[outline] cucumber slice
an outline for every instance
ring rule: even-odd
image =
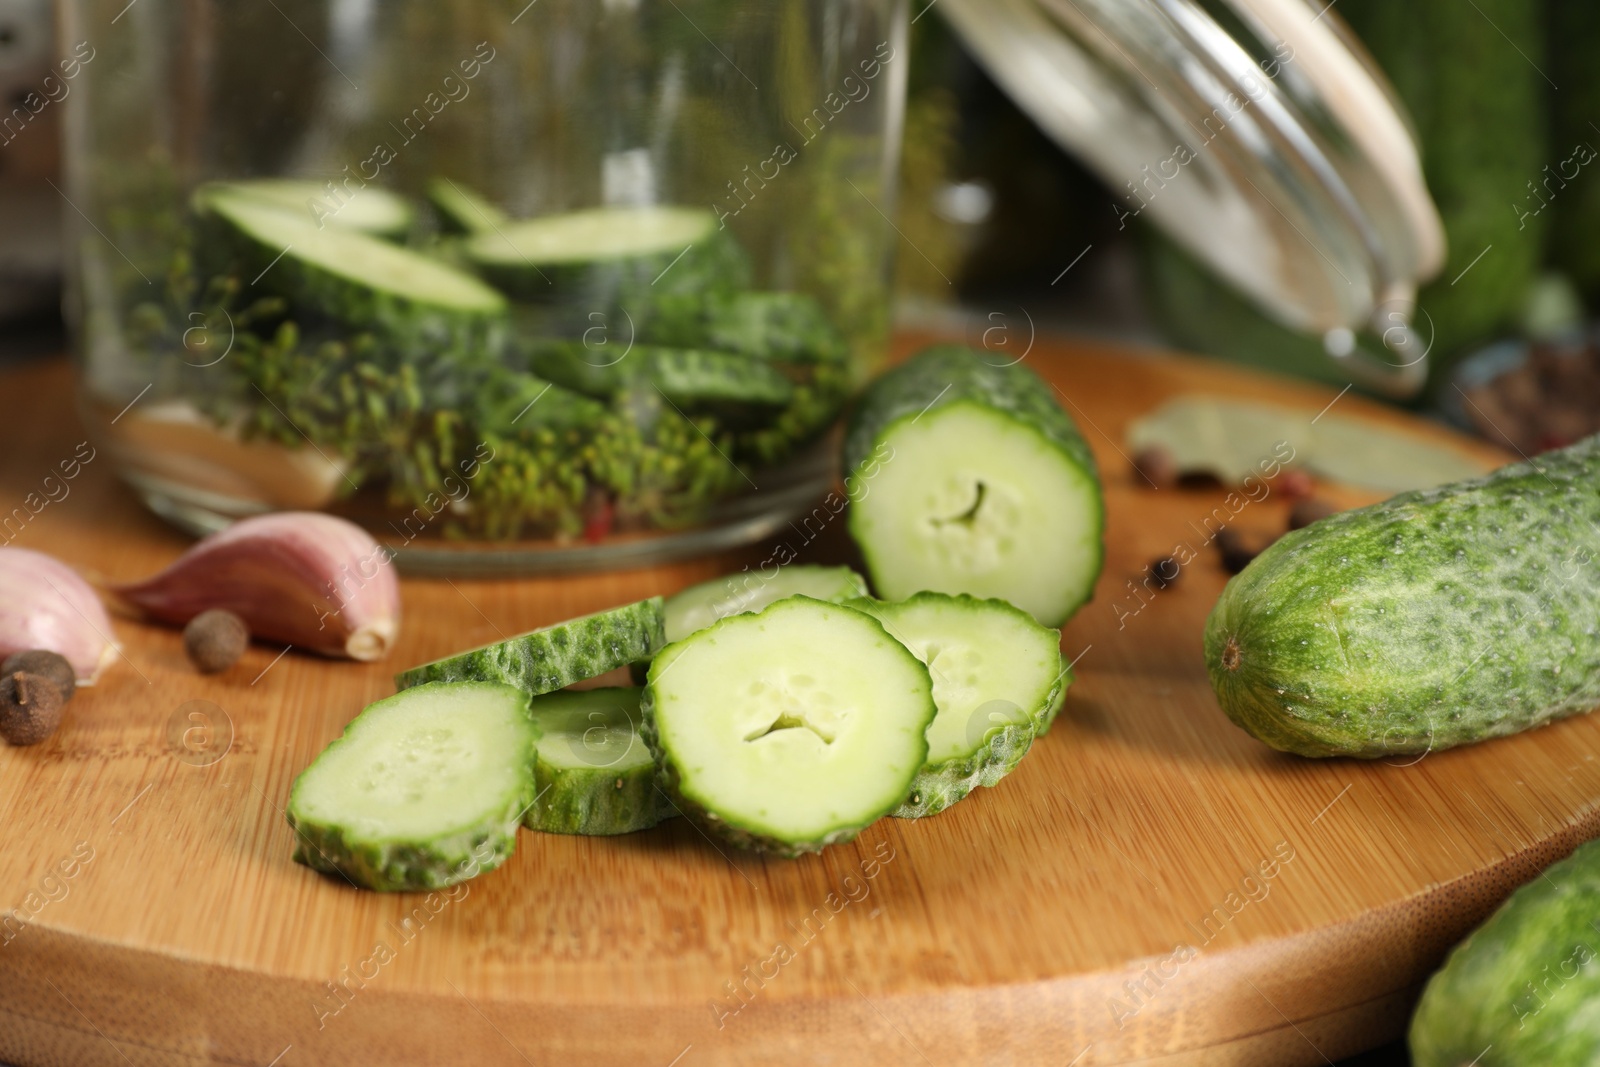
[[[608,400],[631,388],[655,386],[670,401],[683,408],[707,409],[732,414],[780,409],[794,398],[794,384],[780,372],[765,363],[721,352],[636,345],[619,358],[589,350],[581,342],[554,342],[535,347],[528,360],[534,372],[575,391]]]
[[[879,596],[897,601],[922,590],[1000,598],[1021,607],[1047,626],[1060,626],[1091,594],[1103,562],[1104,509],[1093,456],[1046,384],[1022,366],[995,366],[970,349],[948,346],[929,349],[881,377],[867,391],[849,425],[844,452],[846,479],[871,482],[871,489],[849,509],[849,524]]]
[[[206,203],[212,195],[243,196],[297,217],[320,228],[331,227],[387,238],[403,237],[410,229],[416,216],[411,204],[401,196],[380,187],[369,185],[349,192],[329,190],[329,184],[306,179],[272,178],[211,183],[198,192],[199,202]]]
[[[686,588],[665,600],[665,638],[667,642],[676,642],[730,615],[760,611],[778,600],[795,595],[803,595],[826,602],[840,603],[867,596],[867,586],[864,578],[848,567],[792,564],[777,570],[772,576],[747,571],[715,579]]]
[[[504,297],[472,276],[430,258],[361,233],[329,227],[323,229],[249,195],[223,189],[211,189],[198,201],[225,241],[247,261],[246,270],[255,276],[252,284],[284,296],[299,307],[314,310],[352,326],[379,330],[408,350],[431,351],[442,345],[488,346],[501,338],[508,306]]]
[[[460,183],[446,178],[436,178],[429,181],[426,194],[447,232],[465,234],[491,233],[510,224],[512,220],[503,210]]]
[[[663,645],[663,599],[658,597],[577,618],[425,664],[398,674],[395,680],[399,690],[434,682],[479,681],[510,684],[535,697],[649,658]]]
[[[760,613],[734,615],[661,651],[652,664],[643,703],[644,735],[657,759],[661,782],[680,810],[739,846],[793,856],[854,838],[863,828],[900,806],[927,757],[926,731],[935,714],[928,669],[870,615],[798,595],[775,603]]]
[[[788,292],[750,292],[709,301],[699,300],[691,307],[666,306],[652,322],[647,337],[651,342],[686,347],[701,347],[732,352],[752,358],[804,364],[842,362],[849,354],[848,344],[833,327],[818,301],[804,294]]]
[[[1070,679],[1059,652],[1060,631],[1041,626],[1029,615],[1005,601],[924,592],[896,604],[863,599],[847,601],[845,605],[872,614],[896,638],[928,666],[938,713],[927,733],[929,754],[908,798],[893,814],[901,818],[934,815],[965,797],[977,786],[992,786],[1016,768],[1037,735],[1047,726]]]
[[[341,874],[357,885],[387,891],[434,889],[454,884],[497,866],[512,851],[518,824],[532,797],[532,769],[538,730],[528,712],[528,696],[509,686],[475,683],[422,686],[376,702],[355,718],[294,782],[285,814],[298,835],[294,860],[320,871]]]
[[[639,732],[641,690],[634,688],[600,688],[583,691],[563,691],[532,698],[532,715],[542,731],[533,775],[537,800],[523,818],[524,825],[533,830],[582,835],[616,835],[646,829],[676,813],[655,784],[655,763]]]
[[[513,294],[532,299],[553,298],[577,287],[595,295],[625,295],[624,304],[639,303],[638,313],[644,318],[644,299],[687,293],[707,294],[745,286],[749,270],[739,247],[719,227],[714,213],[696,208],[660,206],[595,208],[519,221],[469,238],[464,253],[485,277]]]

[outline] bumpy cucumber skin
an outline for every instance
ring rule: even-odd
[[[814,298],[797,292],[750,292],[707,301],[701,297],[686,305],[662,304],[660,314],[651,321],[649,342],[691,348],[708,348],[755,358],[800,364],[843,362],[850,349]]]
[[[1060,681],[1053,695],[1037,718],[1035,732],[1038,737],[1047,733],[1064,705],[1067,691],[1075,680],[1075,674],[1069,661],[1062,656]]]
[[[378,891],[414,891],[438,889],[462,882],[498,867],[514,850],[517,827],[533,795],[531,774],[540,733],[530,722],[525,753],[516,762],[531,769],[524,792],[510,797],[505,809],[451,836],[431,838],[424,847],[413,842],[356,840],[347,836],[342,826],[309,819],[296,814],[303,773],[294,784],[284,811],[287,821],[296,832],[296,847],[291,859],[319,872],[342,876],[358,886]],[[344,744],[351,733],[348,724],[344,732],[328,748]]]
[[[552,342],[536,346],[528,355],[532,370],[574,391],[607,400],[634,385],[656,388],[666,399],[684,408],[733,405],[765,409],[783,408],[794,398],[794,384],[770,365],[734,354],[706,350],[637,345],[613,363],[574,342]]]
[[[1306,756],[1380,757],[1427,752],[1517,732],[1600,706],[1600,436],[1526,463],[1507,466],[1485,477],[1394,497],[1383,503],[1333,516],[1280,539],[1229,582],[1206,624],[1205,649],[1210,680],[1229,719],[1274,748]]]
[[[980,750],[968,756],[925,765],[916,777],[906,801],[891,814],[899,818],[918,818],[938,814],[980,787],[992,787],[1016,768],[1038,735],[1046,730],[1063,702],[1070,672],[1063,670],[1035,706],[1021,709],[1030,720],[991,730]],[[941,602],[1006,611],[1032,627],[1040,625],[1031,616],[1003,600],[922,592],[901,603]],[[866,612],[883,621],[882,611],[891,614],[885,626],[894,637],[892,614],[896,605],[863,598],[845,602],[845,606]]]
[[[680,773],[670,754],[661,745],[655,717],[656,684],[674,660],[666,653],[721,627],[738,623],[746,615],[733,615],[666,648],[652,662],[641,701],[642,734],[656,761],[658,786],[674,810],[710,833],[742,849],[788,858],[819,852],[830,845],[848,842],[879,818],[893,813],[904,801],[903,797],[856,824],[843,826],[818,838],[797,841],[778,838],[739,824],[705,808],[682,792]],[[899,649],[926,673],[926,667],[899,642],[891,639],[888,646]],[[933,720],[936,710],[932,700],[930,677],[927,721],[923,729]],[[864,616],[881,629],[883,625],[870,615],[841,605],[832,605]],[[916,776],[914,772],[907,784],[907,795]],[[813,598],[797,596],[788,600],[809,600]],[[767,609],[786,603],[779,601]]]
[[[890,814],[897,818],[920,818],[938,814],[963,799],[979,786],[992,787],[1014,770],[1031,747],[1036,735],[1036,728],[1030,723],[1009,725],[992,732],[981,750],[971,756],[924,766],[914,780],[911,792],[903,803]]]
[[[1560,1067],[1600,1063],[1600,965],[1600,843],[1590,842],[1516,891],[1488,920],[1452,951],[1442,968],[1429,980],[1410,1026],[1409,1047],[1414,1067]]]
[[[520,813],[527,801],[523,798],[482,825],[448,838],[434,839],[425,847],[399,842],[368,842],[347,839],[340,827],[295,819],[290,807],[289,821],[297,833],[294,861],[326,874],[343,875],[356,885],[378,891],[400,892],[439,889],[461,882],[498,867],[513,852]]]
[[[655,784],[656,770],[653,762],[640,763],[620,770],[614,764],[585,767],[556,766],[536,752],[534,767],[534,800],[523,817],[523,825],[535,831],[590,836],[609,836],[629,833],[653,827],[676,813]],[[642,754],[649,751],[636,731],[631,740]],[[627,693],[630,699],[638,699],[629,690],[599,689],[596,694]],[[540,722],[539,699],[533,700],[534,721]],[[553,736],[546,721],[545,737]]]
[[[540,797],[523,818],[523,825],[532,830],[573,835],[612,836],[648,829],[677,813],[657,786],[655,766],[647,764],[618,773],[603,767],[582,770],[554,767],[535,757],[535,785]]]
[[[1083,472],[1094,486],[1098,506],[1091,573],[1097,578],[1103,567],[1104,506],[1100,479],[1093,455],[1073,421],[1057,402],[1050,386],[1020,364],[1004,365],[998,357],[960,346],[942,345],[929,348],[881,376],[866,390],[848,423],[842,452],[843,476],[849,480],[903,419],[908,421],[950,405],[966,403],[989,408],[1034,431]],[[872,571],[872,556],[854,521],[857,511],[851,508],[850,528]],[[1040,621],[1063,622],[1092,597],[1094,581],[1088,582],[1083,597],[1065,611],[1061,619]]]
[[[407,353],[429,354],[447,346],[473,352],[497,351],[507,337],[509,304],[485,286],[483,307],[468,310],[413,300],[337,275],[267,244],[229,222],[226,216],[227,197],[220,193],[196,200],[204,212],[200,229],[203,240],[219,251],[211,255],[242,261],[246,275],[260,276],[260,286],[289,300],[292,306],[308,309],[353,327],[372,329]],[[439,270],[453,271],[452,266],[417,255]],[[351,232],[352,239],[380,240]]]
[[[656,597],[525,634],[401,672],[395,678],[398,690],[430,682],[485,681],[512,685],[535,697],[651,657],[664,643],[663,599]]]

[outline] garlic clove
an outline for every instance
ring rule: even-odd
[[[205,610],[223,609],[241,616],[255,637],[284,642],[325,655],[372,661],[387,657],[399,635],[399,587],[387,550],[361,528],[345,520],[315,512],[281,512],[243,519],[197,543],[166,569],[142,582],[113,586],[114,593],[152,618],[181,626]]]
[[[72,665],[78,686],[92,685],[117,652],[111,620],[95,591],[76,571],[49,555],[22,548],[0,546],[0,660],[26,650],[43,649],[62,655]]]

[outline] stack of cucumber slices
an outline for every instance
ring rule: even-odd
[[[395,679],[402,693],[368,708],[296,782],[287,815],[302,837],[297,859],[375,889],[447,885],[494,865],[511,850],[516,822],[539,831],[592,835],[628,834],[679,813],[738,846],[791,857],[851,839],[881,816],[930,817],[1011,773],[1058,713],[1072,677],[1060,651],[1060,624],[1087,598],[1101,568],[1103,510],[1091,453],[1042,380],[1021,367],[992,365],[970,349],[938,348],[918,356],[870,387],[851,425],[845,450],[850,522],[883,600],[849,567],[767,566],[532,632],[407,670]],[[760,300],[705,312],[733,347],[737,336],[800,349],[808,318],[781,301]],[[543,351],[539,372],[598,399],[627,388],[631,372],[580,365],[561,349]],[[568,689],[627,667],[638,688]]]
[[[534,631],[398,674],[399,694],[369,706],[297,780],[286,813],[300,835],[295,859],[375,890],[406,890],[445,886],[493,868],[513,849],[516,825],[559,834],[610,835],[642,830],[679,813],[738,846],[791,857],[853,838],[878,818],[930,816],[1011,772],[1060,707],[1070,675],[1059,651],[1059,634],[1006,602],[927,592],[895,604],[868,599],[864,580],[848,568],[792,565],[769,574],[740,575]],[[644,687],[567,689],[628,665],[644,675]]]

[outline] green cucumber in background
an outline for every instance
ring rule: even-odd
[[[1541,5],[1515,0],[1475,0],[1475,6],[1452,0],[1342,0],[1334,11],[1348,22],[1389,77],[1412,118],[1421,143],[1424,175],[1445,224],[1449,259],[1438,276],[1419,293],[1418,332],[1427,339],[1431,327],[1435,385],[1468,347],[1512,326],[1541,265],[1552,210],[1520,220],[1515,206],[1527,201],[1529,180],[1539,180],[1544,166],[1566,156],[1549,148],[1545,119],[1547,84],[1537,68],[1545,66]],[[1142,241],[1147,286],[1155,315],[1176,344],[1251,363],[1328,380],[1338,372],[1321,353],[1320,341],[1275,324],[1161,238]]]
[[[1600,435],[1527,464],[1509,465],[1485,477],[1400,495],[1373,506],[1335,515],[1282,537],[1229,582],[1206,624],[1205,651],[1210,679],[1223,709],[1233,722],[1274,748],[1306,756],[1380,757],[1427,752],[1509,734],[1600,706]]]
[[[1577,166],[1585,156],[1574,154],[1579,145],[1600,151],[1600,73],[1595,64],[1600,52],[1600,7],[1591,0],[1547,0],[1545,7],[1549,62],[1545,69],[1560,90],[1548,92],[1552,129],[1547,171],[1527,175],[1549,199],[1550,245],[1550,265],[1570,276],[1591,309],[1600,308],[1600,198],[1600,159]],[[1550,184],[1548,192],[1542,184],[1548,177]]]
[[[1436,331],[1433,351],[1440,370],[1467,345],[1489,337],[1512,324],[1542,263],[1548,213],[1521,220],[1513,206],[1526,200],[1528,182],[1537,178],[1550,157],[1546,117],[1548,84],[1539,70],[1545,63],[1541,5],[1523,0],[1414,0],[1399,5],[1391,0],[1342,0],[1337,10],[1361,38],[1390,79],[1414,121],[1421,142],[1424,175],[1444,221],[1449,257],[1439,276],[1419,293],[1420,306],[1431,318]]]
[[[293,305],[359,329],[369,329],[382,336],[387,345],[425,359],[456,345],[473,354],[494,351],[505,337],[509,307],[504,296],[475,277],[432,258],[353,229],[330,226],[319,228],[307,215],[288,210],[248,186],[207,185],[193,196],[208,244],[207,257],[240,263],[262,290],[282,296]]]
[[[1600,1063],[1600,890],[1600,843],[1590,842],[1516,891],[1490,918],[1455,949],[1427,985],[1410,1027],[1409,1045],[1414,1067],[1562,1067]]]

